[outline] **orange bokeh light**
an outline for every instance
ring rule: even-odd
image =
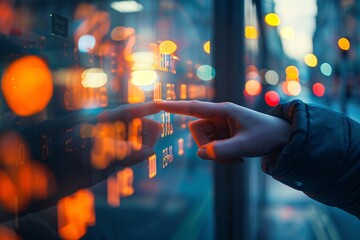
[[[289,81],[287,85],[287,91],[291,94],[289,95],[295,96],[299,95],[301,91],[301,86],[299,82],[295,81]]]
[[[338,41],[338,47],[342,50],[346,51],[350,49],[350,41],[346,38],[340,38]]]
[[[16,233],[13,229],[12,229],[4,226],[0,226],[0,240],[21,240],[21,239]]]
[[[34,161],[30,158],[30,154],[25,143],[20,136],[15,133],[6,133],[0,137],[0,164],[2,167],[0,170],[0,204],[8,211],[12,212],[21,211],[29,204],[32,199],[46,199],[50,194],[50,190],[54,191],[54,179],[51,173],[43,166],[41,164]]]
[[[2,91],[5,99],[12,111],[21,116],[29,116],[41,111],[46,107],[52,96],[53,92],[53,86],[51,73],[46,63],[40,58],[36,56],[26,56],[18,59],[9,65],[2,78]]]
[[[260,94],[262,90],[262,87],[260,82],[256,80],[250,80],[246,82],[245,89],[246,93],[250,95],[251,96],[255,96]]]

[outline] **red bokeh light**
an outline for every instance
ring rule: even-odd
[[[325,88],[323,84],[321,83],[315,83],[312,88],[312,90],[315,96],[320,97],[322,97],[325,93]]]
[[[280,100],[280,97],[278,93],[274,91],[268,91],[265,95],[265,101],[269,106],[273,107],[279,104]]]

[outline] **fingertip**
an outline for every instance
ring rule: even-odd
[[[206,149],[202,148],[199,148],[197,152],[197,156],[201,158],[206,160],[210,160],[209,155],[208,157]]]

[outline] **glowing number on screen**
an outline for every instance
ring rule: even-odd
[[[174,158],[173,153],[172,146],[170,146],[162,150],[162,167],[165,168],[167,167],[169,163],[173,162]]]
[[[127,197],[133,194],[134,193],[133,182],[133,170],[130,168],[125,168],[124,170],[120,171],[114,176],[109,177],[107,181],[108,201],[108,205],[114,207],[119,207],[120,205],[120,200],[121,196],[123,197]]]
[[[78,239],[85,235],[88,226],[93,226],[95,223],[95,215],[94,196],[92,192],[88,190],[83,189],[78,191],[74,194],[63,198],[58,202],[58,227],[59,235],[64,239]]]
[[[65,142],[65,151],[68,152],[72,152],[74,149],[72,145],[72,136],[70,135]],[[68,133],[72,134],[70,133],[74,130],[72,129],[67,129],[66,132],[66,134],[70,134]]]
[[[149,178],[154,178],[156,176],[157,172],[156,160],[156,156],[154,153],[153,155],[149,157],[148,161],[149,165]]]
[[[180,155],[180,156],[184,154],[184,142],[183,138],[179,138],[181,139],[178,139],[178,155]]]
[[[160,101],[162,98],[162,83],[160,82],[155,82],[154,85],[154,101]]]
[[[129,134],[128,139],[132,146],[135,150],[140,150],[142,146],[142,134],[141,136],[142,130],[142,124],[141,119],[133,119],[130,124],[129,127]]]

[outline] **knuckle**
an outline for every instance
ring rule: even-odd
[[[234,106],[234,104],[230,102],[224,102],[220,103],[221,110],[222,109],[226,112],[228,112],[232,110]]]

